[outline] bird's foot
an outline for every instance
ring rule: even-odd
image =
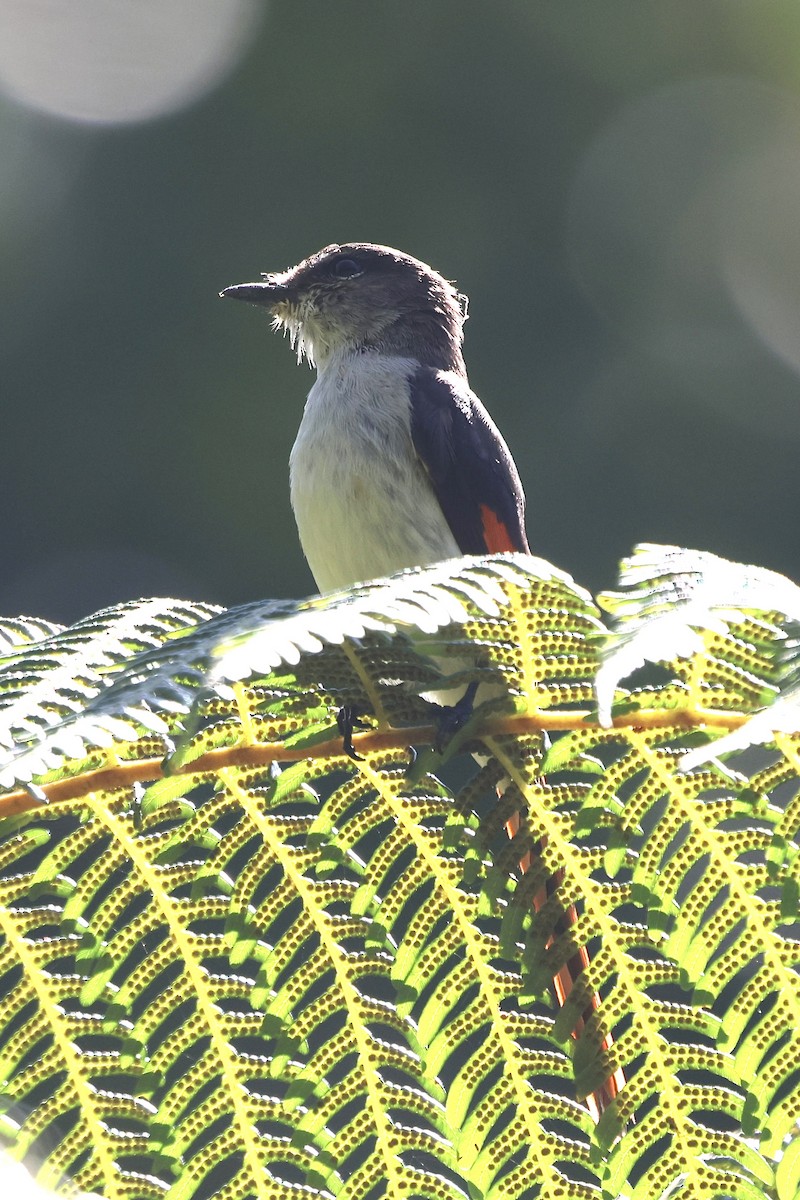
[[[442,705],[429,700],[428,706],[435,731],[432,744],[428,745],[418,753],[413,747],[409,747],[411,758],[406,771],[406,778],[411,784],[416,783],[429,773],[435,774],[441,767],[442,757],[446,758],[457,752],[459,745],[463,739],[460,735],[469,736],[468,726],[474,713],[474,701],[479,685],[477,681],[469,684],[463,696],[454,705]]]
[[[434,746],[438,754],[442,754],[458,732],[465,726],[473,714],[475,697],[479,686],[478,681],[473,681],[468,685],[464,694],[456,704],[447,706],[439,706],[435,720],[437,730]]]
[[[353,745],[353,734],[355,730],[370,728],[369,723],[360,719],[357,709],[351,705],[344,705],[339,709],[336,719],[338,728],[343,740],[342,750],[352,759],[356,761],[363,761],[363,756],[359,755]]]

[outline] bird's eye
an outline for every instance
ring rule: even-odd
[[[334,276],[341,279],[345,279],[352,278],[362,273],[363,269],[360,263],[353,259],[347,257],[336,259],[332,264],[331,271]]]

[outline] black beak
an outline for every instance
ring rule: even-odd
[[[289,289],[283,284],[265,279],[264,281],[229,286],[218,294],[224,298],[233,298],[264,306],[270,306],[277,303],[288,295]]]

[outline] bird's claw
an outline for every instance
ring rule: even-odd
[[[352,759],[356,761],[363,761],[363,756],[359,755],[353,745],[353,734],[356,729],[366,729],[370,727],[368,722],[361,720],[355,707],[350,705],[343,705],[339,710],[336,718],[337,726],[343,740],[342,750]]]

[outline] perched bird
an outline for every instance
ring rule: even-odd
[[[506,445],[484,406],[469,386],[461,348],[467,301],[439,273],[407,254],[377,244],[331,245],[287,271],[263,276],[263,281],[226,288],[221,294],[267,306],[275,328],[287,330],[299,354],[316,367],[317,379],[310,391],[290,460],[291,499],[304,552],[321,592],[467,553],[529,550],[524,525],[524,497],[517,470]]]
[[[325,591],[456,556],[507,551],[530,552],[525,529],[525,499],[516,467],[504,440],[482,403],[470,388],[462,353],[467,300],[435,270],[404,252],[368,243],[332,244],[285,272],[265,274],[261,281],[228,287],[220,294],[264,306],[271,314],[274,328],[287,331],[298,354],[316,368],[317,378],[310,390],[290,460],[291,499],[303,549],[319,589]],[[587,959],[583,950],[563,968],[553,985],[562,1003]],[[596,1097],[596,1113],[617,1093],[613,1079]],[[515,834],[519,820],[509,821],[509,836]],[[538,909],[547,900],[544,893],[533,901]],[[571,909],[564,920],[576,919]]]

